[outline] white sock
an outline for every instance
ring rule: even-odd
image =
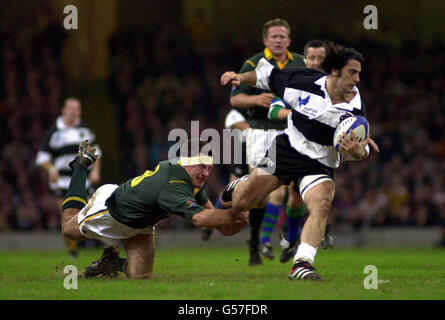
[[[313,247],[307,243],[301,243],[298,247],[297,253],[295,254],[294,258],[294,262],[299,259],[302,259],[307,261],[312,265],[314,262],[317,250],[318,249]]]

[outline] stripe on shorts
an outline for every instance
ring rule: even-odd
[[[104,214],[108,213],[108,209],[104,210],[102,210],[100,211],[87,216],[79,223],[78,222],[79,226],[83,224],[85,222],[98,216],[100,216]]]

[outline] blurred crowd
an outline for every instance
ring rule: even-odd
[[[359,88],[366,105],[373,139],[380,145],[380,154],[373,152],[366,161],[343,164],[336,172],[336,195],[330,219],[332,224],[349,224],[358,229],[364,226],[444,226],[445,216],[445,82],[443,75],[445,67],[444,44],[438,41],[426,48],[415,42],[406,42],[399,48],[393,48],[364,37],[354,44],[344,43],[361,51],[365,57]],[[241,38],[221,40],[221,47],[206,53],[187,28],[165,28],[153,34],[142,32],[117,33],[110,40],[110,94],[115,105],[115,119],[120,130],[122,153],[126,155],[123,171],[126,177],[136,176],[167,157],[168,148],[176,141],[176,137],[168,137],[173,128],[182,128],[190,133],[191,120],[199,121],[199,129],[214,128],[222,132],[225,115],[230,109],[229,100],[230,88],[220,86],[219,79],[222,71],[239,69],[244,60],[262,49],[261,41],[248,42]],[[63,71],[60,64],[60,51],[63,44],[63,33],[52,25],[47,24],[20,43],[11,31],[3,28],[0,47],[0,123],[2,127],[0,169],[0,230],[15,229],[57,229],[57,211],[44,179],[34,167],[35,155],[46,131],[59,113],[62,99]],[[208,195],[213,202],[228,180],[228,166],[216,166],[207,185]],[[292,51],[301,52],[305,42],[295,40],[290,47]]]
[[[65,36],[47,6],[43,5],[31,16],[23,16],[12,23],[3,22],[0,31],[0,122],[1,131],[0,142],[0,230],[23,230],[50,229],[57,230],[59,226],[59,212],[54,197],[48,189],[46,177],[36,170],[34,163],[36,154],[41,145],[45,133],[60,113],[60,107],[63,100],[63,69],[60,62],[60,58]],[[23,26],[15,29],[15,24]]]

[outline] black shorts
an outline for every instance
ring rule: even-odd
[[[324,165],[316,160],[310,158],[297,152],[290,144],[287,134],[284,133],[277,136],[272,143],[265,156],[257,167],[262,169],[274,175],[281,180],[282,184],[289,185],[292,181],[296,182],[295,188],[298,193],[298,185],[303,177],[310,175],[326,175],[333,179],[334,175],[334,169]]]

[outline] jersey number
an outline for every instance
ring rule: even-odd
[[[158,164],[154,171],[147,170],[144,174],[134,178],[131,182],[131,187],[133,187],[139,184],[142,180],[155,174],[159,169],[159,165]]]

